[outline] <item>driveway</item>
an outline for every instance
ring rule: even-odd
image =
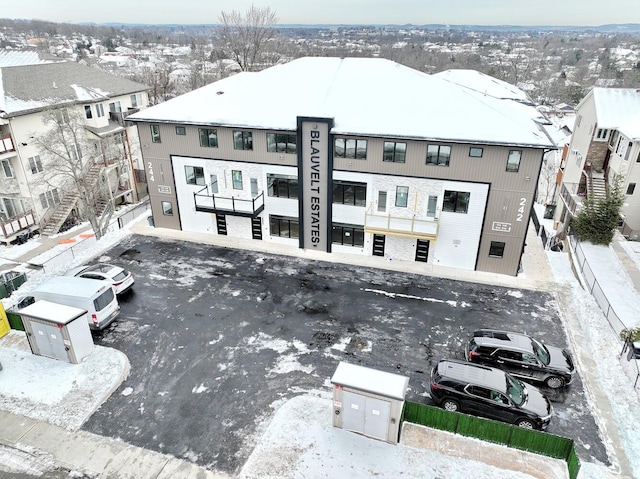
[[[280,404],[292,397],[307,393],[330,397],[330,378],[340,360],[409,376],[408,400],[429,403],[428,384],[431,367],[442,357],[461,357],[469,334],[479,327],[502,328],[530,333],[551,344],[565,347],[567,342],[553,294],[513,289],[244,251],[135,235],[99,258],[132,270],[136,281],[132,293],[121,299],[121,316],[109,329],[95,336],[96,343],[122,350],[131,360],[131,375],[83,427],[88,431],[118,438],[135,445],[175,455],[211,469],[235,473],[243,466],[262,430]],[[556,412],[548,431],[575,439],[581,459],[610,464],[579,377],[567,391],[550,395]]]

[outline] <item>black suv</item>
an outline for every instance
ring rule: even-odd
[[[431,370],[430,393],[433,400],[448,411],[459,411],[509,423],[528,429],[546,429],[552,416],[552,408],[548,399],[534,386],[526,385],[503,370],[486,366],[473,364],[460,360],[443,359]]]
[[[466,357],[467,361],[498,367],[527,382],[540,382],[553,389],[561,388],[571,383],[574,376],[575,370],[571,354],[563,349],[547,345],[525,334],[485,329],[481,329],[474,332],[466,347]]]

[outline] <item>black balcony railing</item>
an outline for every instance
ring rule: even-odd
[[[209,187],[205,186],[204,188],[194,194],[194,202],[196,211],[212,213],[219,213],[237,216],[255,217],[261,213],[264,209],[264,191],[257,196],[251,199],[240,199],[233,197],[226,197],[214,194],[209,192]]]

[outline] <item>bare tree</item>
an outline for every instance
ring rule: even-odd
[[[113,207],[108,177],[98,164],[102,159],[102,145],[98,142],[89,141],[82,114],[71,107],[52,110],[44,113],[42,121],[48,130],[45,134],[34,134],[33,138],[38,147],[44,165],[43,178],[47,186],[62,190],[62,195],[56,194],[58,201],[67,202],[76,201],[82,219],[89,221],[97,239],[101,238],[106,231],[113,212]]]
[[[219,21],[221,25],[219,34],[223,50],[228,57],[237,63],[242,71],[254,71],[261,62],[261,57],[274,37],[276,32],[273,26],[277,23],[278,19],[275,12],[268,7],[258,7],[251,5],[244,14],[234,10],[230,12],[222,11],[219,17]]]

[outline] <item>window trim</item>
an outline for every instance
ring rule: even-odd
[[[168,201],[161,201],[161,207],[163,215],[164,216],[173,216],[173,209],[172,202]],[[165,205],[169,205],[169,209],[165,208]]]
[[[186,127],[184,126],[175,126],[175,134],[179,136],[185,136],[186,134]]]
[[[198,131],[199,141],[200,147],[207,148],[219,148],[219,141],[217,133],[217,129],[207,128],[199,128]],[[213,137],[214,141],[211,141]]]
[[[471,192],[452,190],[445,190],[444,193],[442,207],[441,212],[468,214]],[[447,197],[447,193],[450,193],[449,197],[455,196],[455,200],[453,205],[453,209],[450,210],[445,207],[451,203],[446,201]],[[466,195],[466,202],[459,202],[459,195]],[[464,210],[457,209],[463,205],[467,205]]]
[[[626,192],[626,195],[633,195],[636,187],[636,183],[634,182],[628,184]]]
[[[298,199],[298,177],[293,175],[282,175],[269,173],[267,176],[267,195],[271,197],[293,199]],[[286,190],[286,195],[281,195],[281,190]]]
[[[483,156],[483,147],[470,147],[468,156],[470,157],[477,158],[482,158]],[[478,151],[479,149],[479,154],[472,154]]]
[[[402,207],[406,208],[408,204],[409,187],[407,186],[396,186],[395,205],[397,207]],[[400,193],[401,188],[402,189],[406,190],[404,196],[404,204],[399,204],[399,198],[403,198],[400,194]]]
[[[506,246],[506,242],[495,241],[491,241],[490,246],[489,253],[489,257],[498,258],[503,258],[504,256],[504,251]]]
[[[42,163],[40,158],[38,154],[28,158],[28,162],[32,175],[35,175],[42,172],[43,170]],[[76,144],[71,147],[77,148]],[[72,150],[73,153],[76,150]],[[76,154],[77,156],[77,151]]]
[[[339,158],[365,160],[367,159],[367,140],[362,138],[334,137],[334,157]],[[349,150],[347,146],[347,142],[354,142],[353,153],[352,155],[348,154]],[[342,150],[342,154],[337,153],[339,150],[337,145],[339,141],[343,143]],[[363,150],[359,147],[363,144],[364,156],[360,155],[359,152]]]
[[[440,166],[444,166],[448,167],[450,165],[451,151],[452,149],[450,145],[432,144],[428,144],[427,147],[426,165]],[[435,156],[435,162],[430,160],[433,156],[429,151],[431,147],[437,147],[437,152]],[[444,148],[448,148],[448,156],[441,155],[441,150]]]
[[[92,110],[91,105],[84,105],[84,110],[86,119],[93,119],[93,114]]]
[[[5,178],[14,178],[15,176],[11,164],[10,159],[6,158],[1,160],[2,164],[3,173]],[[7,170],[9,171],[10,175],[7,175]]]
[[[267,132],[267,152],[276,153],[297,154],[297,135],[294,133],[285,133]],[[280,150],[278,145],[285,144],[284,150]],[[278,136],[286,138],[280,138],[286,141],[278,141]],[[293,148],[290,148],[290,145],[293,145]],[[270,142],[270,137],[272,139]]]
[[[366,183],[341,180],[334,180],[332,186],[332,204],[340,204],[349,206],[364,207],[366,206],[366,201],[367,185]],[[353,202],[346,202],[345,197],[345,192],[347,191],[347,187],[353,187]],[[341,190],[341,198],[337,198],[336,189]],[[364,198],[362,198],[362,193],[364,193]]]
[[[232,170],[231,174],[232,178],[232,186],[234,190],[243,190],[243,185],[242,170]]]
[[[520,165],[522,160],[522,150],[510,150],[508,156],[506,168],[507,173],[508,172],[515,172],[515,173],[519,172]],[[516,154],[517,152],[518,156],[517,164],[514,168],[512,161],[512,155]]]
[[[407,142],[391,141],[383,141],[383,162],[402,163],[406,163],[407,147]],[[398,158],[398,145],[404,145],[404,150],[402,153],[402,162]],[[388,154],[387,145],[391,145],[389,144],[393,144],[393,148],[391,152],[391,158],[387,159]]]
[[[233,140],[234,150],[251,151],[253,150],[252,131],[246,130],[233,130]],[[240,139],[240,143],[238,143],[238,134]],[[242,146],[239,149],[238,146]]]
[[[294,239],[298,239],[300,234],[300,225],[298,217],[290,217],[279,215],[269,215],[269,232],[270,236]],[[288,234],[283,236],[281,225],[286,222],[288,224],[288,228],[286,230]],[[275,221],[278,227],[278,231],[274,232],[273,226]],[[294,229],[294,233],[297,232],[297,235],[292,235],[292,229]],[[295,225],[295,228],[292,228],[292,225]]]
[[[150,124],[150,128],[151,136],[152,143],[161,143],[160,126],[159,124]]]
[[[337,223],[332,223],[331,240],[332,244],[334,244],[352,247],[364,247],[365,233],[364,226],[360,225]],[[335,241],[334,238],[336,231],[340,231],[340,241]],[[349,241],[344,241],[347,236],[352,239]],[[346,236],[345,233],[349,233]]]
[[[204,186],[205,184],[204,167],[201,166],[185,165],[185,180],[187,185],[198,186]],[[193,170],[192,171],[192,175],[189,174],[189,169]],[[192,176],[194,180],[190,180],[190,176]],[[199,176],[198,172],[202,173]]]

